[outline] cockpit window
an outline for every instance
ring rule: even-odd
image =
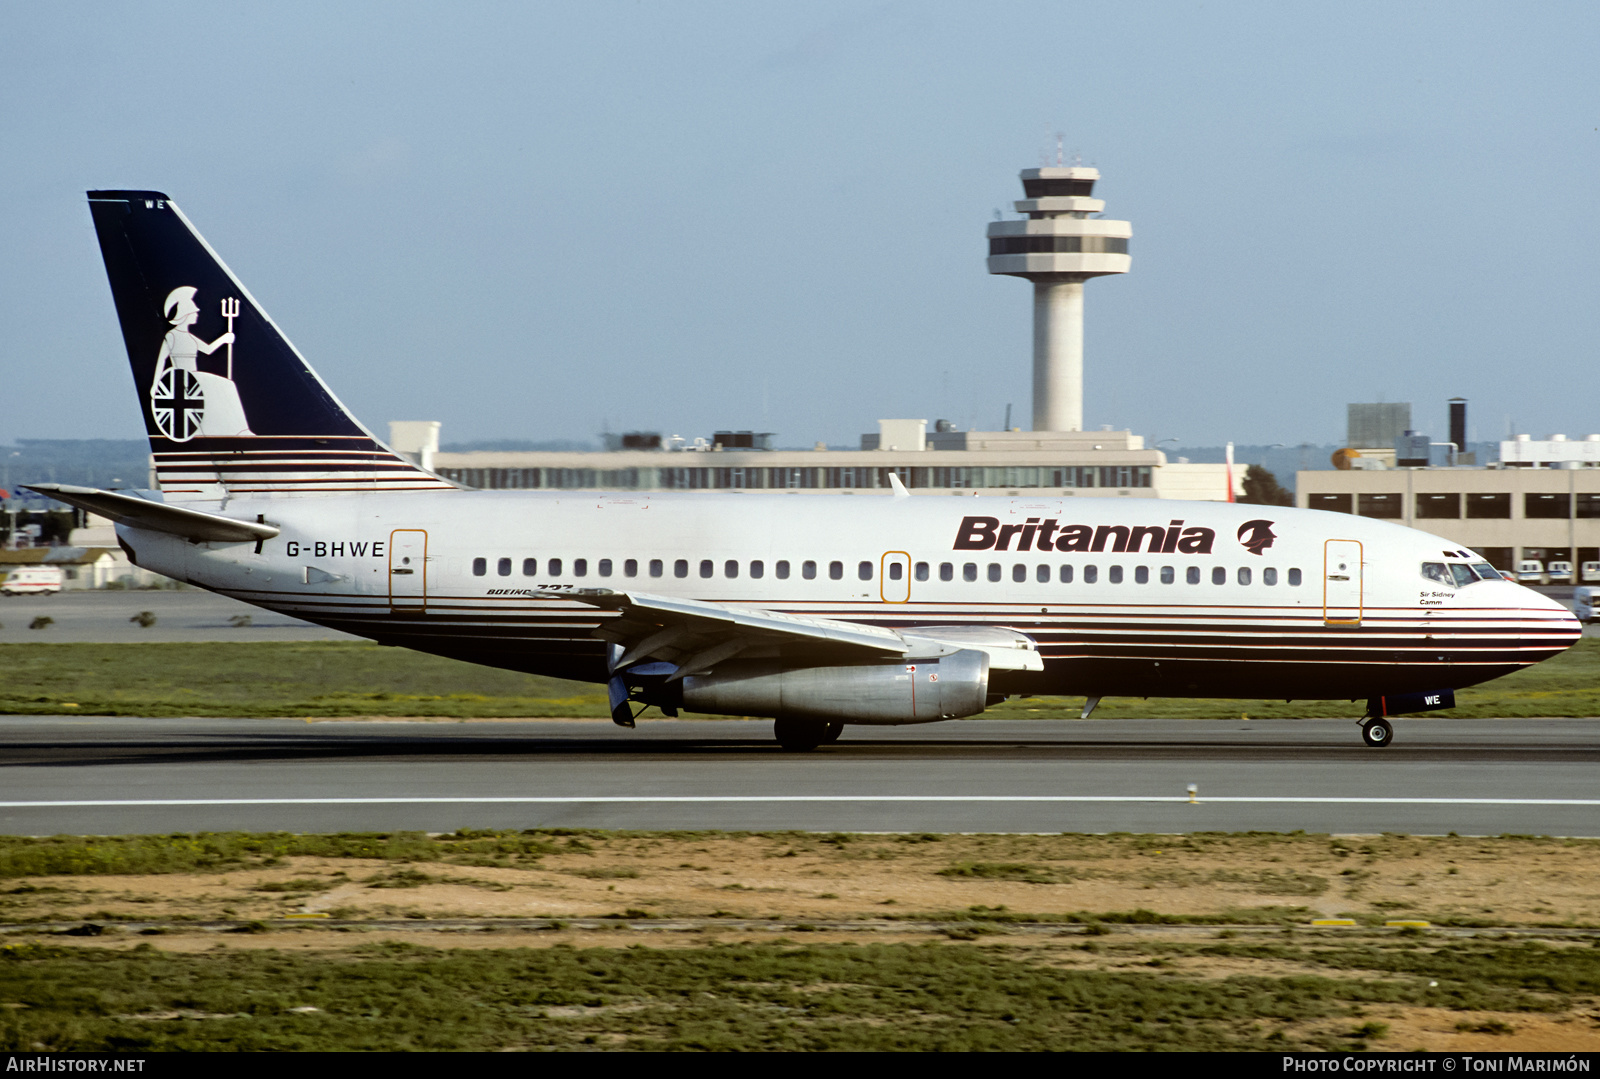
[[[1476,576],[1468,566],[1454,563],[1448,565],[1455,579],[1455,583],[1459,588],[1476,581]]]
[[[1454,585],[1454,580],[1447,566],[1442,563],[1425,562],[1422,566],[1422,574],[1424,578],[1446,585]]]
[[[1475,564],[1471,567],[1476,573],[1479,578],[1486,580],[1498,580],[1503,579],[1502,575],[1490,564],[1486,563]]]

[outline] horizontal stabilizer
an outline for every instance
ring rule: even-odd
[[[268,524],[242,521],[218,515],[147,500],[136,496],[86,487],[44,483],[24,486],[28,489],[107,518],[119,524],[171,534],[195,541],[250,542],[274,538],[281,530]]]

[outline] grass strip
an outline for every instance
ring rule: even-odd
[[[357,858],[400,863],[433,862],[481,866],[529,865],[557,850],[556,837],[569,834],[562,831],[528,832],[462,832],[434,838],[420,833],[350,833],[327,835],[279,833],[206,833],[165,835],[20,837],[0,835],[0,878],[75,875],[134,875],[213,871],[276,866],[291,857]]]
[[[1511,1012],[1551,1010],[1552,1001],[1486,979],[1465,982],[1409,977],[1322,976],[1194,978],[1168,971],[1129,972],[1059,968],[1015,948],[892,944],[796,946],[783,942],[674,949],[630,948],[447,950],[394,941],[317,954],[227,949],[200,954],[163,952],[147,944],[110,950],[29,944],[0,947],[1,1048],[8,1051],[486,1050],[597,1047],[631,1050],[893,1050],[916,1051],[1350,1049],[1383,1032],[1380,1023],[1347,1031],[1295,1029],[1295,1023],[1360,1015],[1363,1005],[1398,1004]]]
[[[0,668],[8,672],[0,694],[0,714],[89,714],[117,716],[316,717],[398,716],[444,718],[603,717],[609,714],[603,687],[492,668],[400,649],[359,642],[0,644]],[[1458,691],[1456,709],[1435,714],[1441,717],[1600,717],[1600,639],[1585,638],[1563,655],[1490,683]],[[1365,703],[1113,698],[1102,703],[1095,718],[1275,719],[1358,715]],[[1012,699],[984,712],[985,719],[1076,719],[1083,698],[1037,697]]]

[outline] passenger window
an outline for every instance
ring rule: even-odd
[[[1252,576],[1252,572],[1250,568],[1244,567],[1240,567],[1237,572],[1237,582],[1239,585],[1246,586],[1251,584]]]
[[[1196,585],[1201,582],[1201,573],[1199,567],[1195,566],[1189,566],[1186,570],[1185,580],[1187,584]]]
[[[928,563],[924,562],[919,562],[915,564],[914,573],[915,580],[923,582],[928,581],[930,576],[930,568]]]
[[[602,577],[611,577],[613,569],[613,563],[611,559],[600,559],[597,564],[598,575]]]
[[[558,577],[562,575],[562,559],[550,559],[548,562],[548,575],[554,577]]]
[[[1475,583],[1476,577],[1469,566],[1451,563],[1449,567],[1455,579],[1455,584],[1459,587],[1463,587],[1468,584]]]
[[[1287,579],[1288,586],[1295,587],[1300,586],[1302,582],[1302,573],[1300,569],[1296,568],[1292,568],[1288,570]]]
[[[786,560],[779,560],[775,565],[775,576],[781,580],[785,580],[789,578],[790,574],[790,563]]]
[[[1025,583],[1027,579],[1027,567],[1023,564],[1018,563],[1013,565],[1012,574],[1012,578],[1015,583]]]
[[[1137,566],[1134,572],[1134,580],[1136,584],[1146,584],[1149,580],[1149,569],[1145,566]]]
[[[1277,582],[1278,571],[1274,568],[1263,568],[1262,580],[1263,584],[1269,586],[1275,586]]]
[[[1052,576],[1052,571],[1050,566],[1046,564],[1039,564],[1036,568],[1036,581],[1039,583],[1049,583]]]
[[[1171,566],[1164,566],[1160,568],[1160,582],[1163,584],[1171,584],[1175,583],[1175,569]]]
[[[897,562],[889,564],[889,578],[894,581],[898,581],[902,579],[903,573],[903,566]]]
[[[587,559],[574,559],[573,565],[574,575],[578,577],[583,577],[587,575],[588,566]]]
[[[873,579],[874,564],[865,560],[858,563],[858,578],[863,581],[868,581]]]
[[[510,576],[512,571],[512,560],[509,558],[500,558],[497,562],[497,574],[501,576]]]
[[[987,577],[990,582],[999,582],[1002,578],[1002,568],[1000,564],[996,563],[990,563],[987,567]]]
[[[1072,565],[1069,564],[1060,566],[1059,575],[1059,579],[1060,583],[1072,583],[1074,575],[1074,569]]]
[[[967,563],[963,565],[963,580],[966,582],[976,582],[978,579],[978,566],[974,563]]]
[[[1213,567],[1211,575],[1211,582],[1215,585],[1222,585],[1226,583],[1226,568],[1220,567]]]
[[[761,560],[751,561],[749,573],[750,577],[754,579],[761,579],[764,575],[764,564]]]
[[[637,577],[638,573],[638,561],[635,559],[627,559],[624,563],[624,576],[631,578]]]
[[[1091,564],[1083,566],[1083,582],[1086,584],[1092,584],[1097,582],[1098,574],[1097,566]]]
[[[649,563],[649,575],[653,578],[659,578],[663,576],[664,572],[664,562],[660,559],[652,559]]]
[[[739,563],[735,560],[726,560],[724,567],[724,576],[731,579],[739,577]],[[703,570],[702,576],[708,576]]]
[[[843,576],[843,564],[839,561],[831,561],[829,565],[829,578],[832,580],[842,580]]]
[[[941,563],[939,569],[939,577],[940,581],[947,582],[954,580],[954,566],[950,563]]]
[[[522,575],[528,577],[537,576],[537,560],[532,558],[525,558],[522,562]]]
[[[1453,585],[1453,579],[1444,564],[1440,563],[1427,562],[1422,564],[1422,576],[1426,579],[1447,585]]]
[[[487,569],[487,558],[479,557],[473,560],[472,567],[473,576],[482,576],[486,575]]]
[[[679,579],[688,577],[689,568],[687,560],[683,559],[679,559],[674,561],[674,576]]]
[[[804,579],[809,580],[815,579],[817,575],[817,566],[815,562],[809,560],[802,563],[802,575]]]
[[[703,580],[712,577],[714,572],[714,563],[710,559],[700,560],[699,567],[699,575]]]
[[[1113,565],[1108,568],[1108,582],[1114,584],[1120,584],[1123,580],[1123,568],[1119,565]]]

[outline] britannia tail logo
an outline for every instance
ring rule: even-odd
[[[172,441],[185,442],[197,437],[233,437],[253,435],[233,379],[233,321],[239,315],[240,301],[232,297],[221,300],[220,313],[227,323],[227,332],[208,344],[191,331],[201,312],[195,301],[197,287],[183,286],[173,290],[166,298],[162,311],[172,326],[161,344],[150,394],[152,415],[157,428]],[[225,375],[199,369],[199,357],[211,355],[226,346]]]
[[[1272,521],[1258,519],[1246,522],[1239,527],[1237,537],[1240,543],[1252,554],[1261,556],[1266,548],[1270,547],[1277,537],[1271,529]]]

